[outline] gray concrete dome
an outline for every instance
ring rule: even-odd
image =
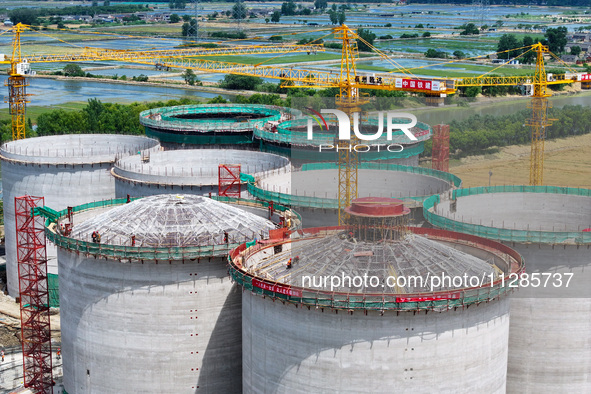
[[[94,231],[100,232],[102,243],[121,245],[129,244],[131,237],[135,235],[135,247],[182,247],[221,244],[226,231],[231,239],[251,239],[262,235],[267,236],[269,230],[275,227],[270,221],[231,205],[225,204],[202,196],[186,195],[159,195],[146,197],[104,212],[74,227],[73,238],[89,242]]]

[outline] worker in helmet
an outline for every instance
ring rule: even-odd
[[[292,267],[292,258],[289,258],[288,263],[287,261],[286,269],[291,269]]]

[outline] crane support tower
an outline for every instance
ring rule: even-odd
[[[46,254],[44,225],[41,217],[34,216],[35,208],[44,207],[44,197],[39,197],[24,196],[15,198],[15,207],[20,304],[24,386],[30,388],[37,394],[53,394],[51,338]]]

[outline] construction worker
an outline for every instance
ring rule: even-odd
[[[228,244],[229,242],[229,235],[227,231],[224,231],[224,243]]]
[[[57,359],[60,360],[61,358],[61,348],[58,348],[57,353]]]
[[[1,350],[1,361],[4,362],[4,357],[5,355],[4,350]]]
[[[287,261],[286,269],[291,269],[292,267],[292,258],[289,258],[288,263]]]
[[[298,257],[300,256],[295,256],[293,263],[295,264],[298,263],[300,258]]]
[[[95,231],[93,231],[92,235],[92,239],[93,243],[96,243],[97,241],[97,232]]]

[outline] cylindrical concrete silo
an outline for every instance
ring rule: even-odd
[[[140,123],[145,127],[146,135],[158,139],[162,145],[168,148],[181,147],[204,147],[216,145],[214,147],[257,149],[259,144],[253,141],[253,129],[256,124],[269,122],[278,123],[292,118],[301,115],[301,111],[289,108],[268,105],[252,104],[199,104],[157,108],[144,111],[140,114]]]
[[[227,255],[229,250],[245,240],[259,238],[275,227],[270,221],[233,206],[200,196],[184,195],[161,195],[148,197],[115,207],[107,207],[82,211],[74,217],[73,231],[66,235],[56,231],[57,225],[48,227],[47,236],[58,245],[64,387],[69,393],[195,393],[241,393],[241,294],[227,273]],[[100,244],[92,241],[93,232],[100,233]]]
[[[25,194],[44,197],[47,205],[59,210],[91,201],[108,199],[115,197],[115,183],[110,171],[116,158],[137,153],[142,150],[155,149],[159,146],[156,140],[138,136],[94,134],[92,135],[66,135],[32,138],[9,142],[3,145],[0,151],[0,157],[2,164],[2,178],[7,268],[7,284],[10,295],[15,297],[19,295],[18,271],[17,267],[14,204],[14,198]],[[48,268],[50,273],[55,274],[57,269],[55,248],[48,244]]]
[[[425,216],[435,226],[502,241],[513,247],[523,255],[527,266],[524,285],[511,301],[511,317],[507,393],[537,393],[541,392],[580,393],[591,392],[591,293],[589,268],[591,263],[591,190],[546,186],[499,186],[461,189],[447,195],[433,196],[424,203]]]
[[[128,195],[135,197],[169,193],[181,193],[205,195],[211,194],[218,195],[219,164],[241,164],[241,172],[257,176],[272,170],[289,170],[289,160],[282,156],[266,153],[242,150],[196,149],[186,150],[162,151],[154,153],[147,157],[131,156],[119,160],[111,171],[115,179],[116,196],[122,198]],[[246,185],[243,185],[243,197],[247,197]]]
[[[278,245],[249,247],[242,246],[233,251],[230,272],[233,278],[247,290],[243,294],[243,383],[245,392],[270,393],[387,393],[396,392],[504,393],[505,389],[509,320],[509,300],[504,296],[511,290],[501,282],[511,273],[521,272],[524,266],[518,253],[499,243],[447,231],[415,228],[410,231],[401,219],[409,211],[390,199],[371,198],[355,200],[349,213],[361,219],[346,227],[306,229],[291,240]],[[482,282],[433,283],[429,278],[446,276],[457,278],[465,276],[469,278],[480,278]]]
[[[248,191],[252,196],[264,200],[296,207],[301,214],[306,227],[336,225],[338,202],[338,165],[334,163],[308,163],[290,171],[283,169],[270,171],[256,178],[256,182],[248,185]],[[422,222],[422,201],[431,195],[444,192],[461,186],[461,180],[453,174],[420,167],[404,166],[385,163],[360,163],[357,177],[359,197],[386,197],[402,199],[407,207],[411,208],[411,215],[415,223]]]
[[[267,152],[278,153],[290,157],[295,166],[299,166],[304,163],[319,162],[336,162],[338,154],[334,147],[335,131],[339,127],[336,117],[329,115],[324,115],[325,124],[319,123],[309,117],[300,117],[277,124],[273,122],[260,122],[255,125],[253,132],[255,137],[260,143],[260,149]],[[359,160],[363,162],[379,161],[385,163],[413,166],[419,166],[419,156],[424,150],[424,143],[430,139],[432,135],[431,127],[423,122],[419,122],[410,130],[417,140],[412,142],[399,128],[393,131],[392,138],[388,139],[385,132],[380,138],[369,141],[363,141],[363,147],[358,154]],[[364,134],[374,135],[379,126],[380,119],[373,113],[369,118],[362,122]],[[309,135],[309,130],[313,131],[313,139]]]

